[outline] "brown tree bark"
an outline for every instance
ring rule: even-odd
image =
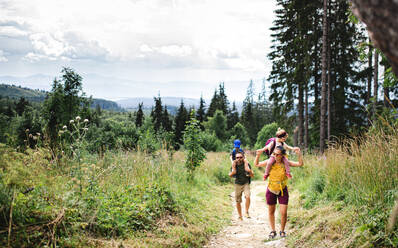
[[[398,1],[374,0],[351,0],[353,13],[357,16],[366,24],[369,35],[374,45],[380,49],[385,54],[391,65],[395,75],[398,76],[398,5]]]
[[[375,71],[374,74],[374,87],[373,92],[374,90],[374,97],[373,95],[374,100],[373,111],[373,117],[375,117],[377,109],[378,95],[378,65],[379,63],[378,58],[379,60],[379,54],[377,50],[376,50],[374,54],[375,58],[374,59],[374,67]]]

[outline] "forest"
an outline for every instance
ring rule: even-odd
[[[397,209],[391,212],[398,197],[398,111],[398,81],[389,60],[370,38],[363,23],[353,14],[348,1],[315,1],[277,0],[276,18],[271,29],[273,42],[268,58],[272,63],[272,69],[268,77],[263,79],[260,92],[255,92],[255,84],[250,80],[241,88],[247,91],[240,113],[235,102],[230,102],[226,93],[227,84],[220,82],[209,103],[201,95],[199,107],[186,106],[182,100],[175,114],[170,114],[160,95],[155,97],[150,113],[144,113],[142,102],[135,111],[125,111],[109,102],[94,101],[84,93],[84,80],[74,68],[64,67],[51,84],[52,90],[18,98],[11,95],[0,97],[0,247],[114,247],[115,241],[119,247],[203,247],[211,235],[220,231],[228,222],[231,210],[228,195],[233,188],[228,173],[230,169],[229,153],[236,138],[240,140],[247,153],[263,147],[269,138],[274,137],[278,127],[283,128],[290,134],[287,143],[300,147],[304,154],[306,167],[296,170],[292,183],[299,200],[293,205],[290,220],[291,229],[297,230],[286,240],[289,247],[335,247],[398,247]],[[255,179],[260,180],[262,171],[257,171]]]

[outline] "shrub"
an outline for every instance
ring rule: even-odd
[[[257,140],[255,146],[256,149],[263,148],[269,138],[275,137],[275,134],[278,129],[278,124],[274,122],[275,123],[268,124],[263,127],[259,132],[257,136]]]

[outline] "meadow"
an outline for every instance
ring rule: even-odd
[[[307,247],[398,247],[398,230],[395,221],[389,218],[394,215],[393,207],[398,198],[398,139],[397,126],[385,122],[380,126],[371,128],[365,136],[351,137],[333,145],[324,156],[310,155],[305,156],[305,167],[301,170],[297,170],[293,183],[293,188],[297,194],[290,209],[290,225],[295,230],[289,241],[290,246]]]
[[[164,150],[151,154],[140,151],[129,151],[107,152],[99,155],[81,154],[80,160],[63,158],[58,161],[52,160],[50,152],[44,148],[30,149],[21,154],[1,144],[0,149],[1,179],[0,198],[1,202],[0,241],[1,246],[24,247],[99,247],[126,244],[133,247],[201,247],[209,235],[215,233],[230,220],[231,206],[228,195],[232,190],[228,173],[230,164],[227,153],[208,153],[207,157],[192,179],[185,165],[185,157],[183,152],[170,153]]]

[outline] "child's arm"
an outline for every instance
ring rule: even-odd
[[[296,152],[298,149],[299,151],[299,147],[292,147],[288,145],[285,143],[284,144],[284,148],[287,150],[292,150]]]
[[[232,170],[229,174],[230,178],[231,177],[236,174],[236,164],[235,160],[232,164]]]

